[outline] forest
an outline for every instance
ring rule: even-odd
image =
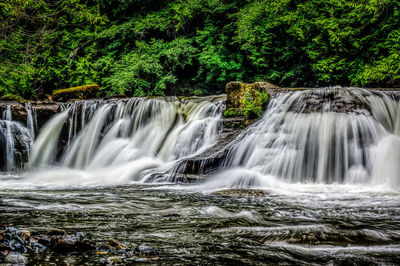
[[[367,87],[400,87],[400,2],[396,0],[262,0],[256,1],[240,0],[10,0],[0,2],[0,95],[13,95],[31,99],[38,98],[55,90],[88,84],[99,84],[101,96],[119,95],[136,96],[165,95],[205,95],[221,93],[226,83],[233,80],[249,82],[268,81],[280,86],[293,87],[319,87],[335,85]]]

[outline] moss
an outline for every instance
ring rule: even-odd
[[[227,99],[227,105],[228,109],[224,113],[224,117],[238,117],[243,116],[247,119],[252,119],[261,117],[269,101],[270,97],[270,93],[264,90],[262,86],[265,83],[258,83],[250,84],[235,82],[231,82],[228,87],[227,93],[235,92],[236,96],[234,97],[232,96]],[[233,105],[237,107],[234,108],[228,106],[232,106],[233,101],[237,101]],[[228,102],[229,100],[232,102]],[[242,96],[239,95],[242,94]]]
[[[246,88],[245,94],[243,100],[242,99],[243,108],[243,112],[244,116],[248,119],[254,118],[258,118],[262,116],[263,112],[266,107],[268,103],[270,98],[270,94],[267,92],[252,90],[248,88]]]
[[[24,102],[28,101],[26,100],[20,96],[8,94],[9,95],[5,95],[1,97],[1,101],[12,101]]]
[[[90,84],[88,85],[73,87],[64,89],[56,90],[53,92],[52,96],[54,100],[61,100],[78,99],[82,100],[83,99],[87,99],[90,97],[94,97],[96,92],[98,92],[99,88],[99,85],[95,84]]]
[[[89,92],[98,91],[99,89],[99,85],[95,84],[89,84],[91,85],[86,85],[82,86],[74,87],[63,89],[57,90],[53,92],[53,96],[69,93],[85,93]]]

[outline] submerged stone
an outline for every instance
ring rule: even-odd
[[[106,248],[110,250],[122,250],[128,248],[125,245],[118,241],[112,238],[108,239],[105,245]]]
[[[144,245],[139,245],[139,246],[135,248],[134,252],[139,255],[157,255],[159,254],[158,250],[150,246]]]

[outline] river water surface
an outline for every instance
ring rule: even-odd
[[[159,263],[238,264],[273,264],[277,262],[295,264],[338,264],[357,263],[396,264],[400,259],[400,194],[383,188],[360,188],[338,185],[290,185],[288,190],[267,190],[267,196],[254,198],[250,197],[233,198],[213,195],[203,187],[174,185],[144,186],[129,186],[83,188],[77,189],[3,189],[0,194],[0,211],[2,219],[14,227],[32,229],[57,227],[72,233],[79,231],[91,233],[95,240],[99,242],[111,237],[117,239],[131,247],[138,244],[146,244],[157,248],[160,253]],[[64,256],[55,254],[39,255],[28,257],[32,263],[97,263],[103,256],[89,253]]]

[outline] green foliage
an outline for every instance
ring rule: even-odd
[[[223,115],[225,116],[223,117],[233,117],[242,116],[243,114],[243,112],[235,110],[236,109],[230,108],[226,110],[225,110]]]
[[[270,96],[268,92],[253,90],[246,89],[243,100],[242,99],[243,109],[243,114],[247,119],[261,117],[265,108],[269,101]]]
[[[0,95],[11,94],[31,98],[50,93],[56,89],[95,83],[101,85],[103,94],[151,95],[204,94],[221,93],[226,82],[236,80],[249,82],[265,80],[283,86],[309,87],[331,85],[378,86],[400,86],[400,2],[396,0],[307,0],[303,1],[289,0],[232,1],[224,0],[133,0],[121,1],[99,0],[62,0],[58,1],[42,0],[9,0],[0,3]]]

